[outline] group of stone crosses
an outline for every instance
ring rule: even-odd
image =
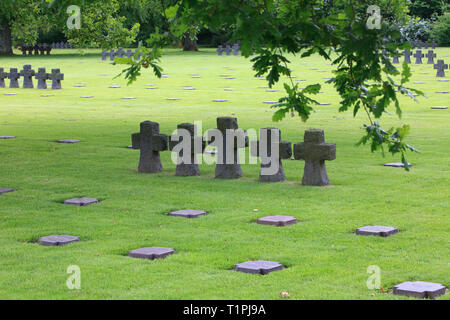
[[[66,42],[62,42],[62,41],[60,42],[52,43],[51,47],[54,49],[72,49],[74,48],[72,43]]]
[[[241,43],[233,43],[235,44],[231,44],[219,45],[217,51],[219,56],[222,56],[224,52],[225,52],[227,56],[230,56],[232,51],[234,56],[239,56],[240,44]]]
[[[437,72],[436,77],[445,77],[445,72],[449,67],[449,65],[445,63],[443,59],[439,59],[435,64],[435,58],[437,57],[436,53],[432,50],[428,50],[427,54],[422,53],[422,50],[417,50],[414,54],[409,50],[405,49],[402,53],[405,61],[409,64],[411,64],[411,56],[415,58],[415,64],[423,64],[422,60],[425,56],[427,59],[427,64],[433,64],[434,68]],[[393,64],[400,64],[399,56],[393,56]],[[386,50],[382,53],[386,54]]]
[[[279,129],[273,128],[266,128],[260,129],[260,137],[265,140],[263,144],[259,141],[249,141],[246,131],[239,129],[237,119],[233,117],[218,117],[217,122],[217,130],[221,132],[221,141],[220,146],[216,152],[218,160],[216,164],[215,177],[225,179],[234,179],[242,177],[243,173],[240,165],[238,149],[250,147],[252,156],[261,158],[261,167],[259,181],[264,182],[281,182],[286,180],[281,159],[292,159],[292,142],[281,141],[281,133]],[[317,129],[305,130],[304,142],[294,144],[294,160],[305,160],[304,176],[301,184],[312,186],[324,186],[330,183],[326,170],[325,161],[336,159],[336,144],[325,143],[324,131]],[[132,134],[132,149],[140,149],[140,160],[137,172],[144,173],[156,173],[162,171],[162,166],[159,153],[168,150],[173,151],[175,147],[180,142],[182,134],[169,136],[160,133],[158,122],[145,121],[140,124],[140,132]],[[205,137],[196,135],[196,125],[189,123],[184,123],[177,126],[177,130],[184,130],[189,133],[191,141],[190,146],[190,157],[183,157],[183,151],[179,152],[176,170],[176,176],[197,176],[201,173],[195,156],[204,152],[206,145]],[[279,139],[273,146],[278,149],[278,159],[273,159],[270,140],[272,134]],[[271,161],[277,161],[277,171],[269,175],[265,169],[271,167]],[[208,143],[214,145],[216,137],[208,137]],[[262,146],[268,149],[261,152]],[[231,132],[233,136],[229,136]]]
[[[36,56],[41,55],[41,56],[46,55],[50,55],[50,53],[52,49],[48,44],[37,44],[33,45],[24,45],[18,48],[22,51],[22,55],[27,56],[25,55],[32,56],[34,52],[35,57]]]
[[[102,61],[106,61],[108,56],[109,56],[111,62],[112,61],[117,57],[123,58],[124,57],[130,58],[136,54],[137,50],[134,52],[130,49],[129,48],[126,52],[122,49],[120,46],[116,52],[113,48],[109,52],[105,50],[104,49],[101,53]],[[139,61],[142,55],[142,53],[139,53],[137,60]]]
[[[141,150],[138,171],[142,173],[156,173],[162,170],[160,152],[174,149],[180,141],[180,135],[184,139],[190,136],[191,144],[191,150],[188,163],[183,162],[183,151],[179,152],[176,171],[176,176],[197,176],[201,174],[195,159],[197,154],[203,153],[206,147],[205,138],[197,135],[195,124],[185,123],[177,125],[177,135],[168,136],[160,133],[158,122],[145,121],[140,124],[140,132],[132,135],[132,148]],[[303,185],[316,185],[320,186],[329,184],[325,164],[325,160],[334,160],[336,156],[336,145],[331,143],[325,143],[324,132],[318,129],[305,130],[304,141],[294,145],[294,160],[305,160],[304,176],[302,181]],[[285,181],[281,159],[289,159],[292,155],[292,147],[290,142],[281,141],[281,134],[279,129],[273,128],[262,128],[260,132],[260,141],[250,141],[252,152],[255,156],[261,157],[260,181],[271,182]],[[222,150],[218,149],[217,154],[218,159],[227,159],[227,152],[234,152],[234,163],[216,164],[216,178],[223,178],[228,179],[242,177],[242,172],[237,155],[237,148],[249,147],[246,131],[238,128],[237,118],[229,117],[218,117],[217,122],[217,129],[222,133],[219,137],[223,138]],[[393,287],[393,294],[425,299],[433,299],[446,293],[446,288],[443,284],[419,281],[407,281]],[[282,263],[271,261],[259,260],[239,263],[234,266],[235,271],[253,274],[264,275],[284,269]],[[152,260],[165,258],[175,252],[174,248],[161,247],[144,247],[128,251],[128,257]],[[357,229],[354,234],[364,236],[374,236],[387,237],[398,233],[398,229],[393,227],[379,226],[365,226]],[[49,235],[38,238],[37,243],[46,246],[61,246],[80,241],[80,237],[69,235]],[[289,216],[276,215],[259,218],[257,224],[269,226],[283,227],[299,223],[295,217]],[[269,176],[262,175],[263,167],[269,165],[271,150],[262,151],[260,147],[273,148],[279,148],[279,171]],[[207,214],[206,210],[196,210],[188,209],[169,212],[168,216],[188,218],[193,219]],[[71,199],[63,201],[65,205],[86,206],[97,203],[98,199],[85,197]],[[278,144],[261,144],[265,136],[268,141],[277,140],[270,137],[274,134],[278,139]],[[0,188],[0,194],[12,192],[16,190],[9,188]],[[228,145],[226,140],[231,138],[235,141]],[[208,143],[215,142],[208,134]],[[233,135],[226,135],[226,130],[231,130]],[[189,135],[178,134],[181,130]],[[245,141],[239,145],[238,140]]]
[[[51,73],[47,73],[45,68],[39,68],[37,73],[32,69],[31,65],[24,65],[23,69],[19,73],[17,68],[10,68],[10,72],[8,73],[4,71],[4,68],[0,68],[0,88],[6,88],[5,79],[9,79],[10,83],[9,88],[20,88],[19,82],[19,78],[22,77],[23,79],[23,88],[34,88],[33,77],[35,77],[38,81],[37,85],[37,89],[47,89],[47,80],[52,80],[52,89],[56,90],[61,88],[61,81],[64,80],[64,74],[60,73],[60,69],[52,69]]]

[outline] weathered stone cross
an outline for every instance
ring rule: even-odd
[[[35,76],[35,77],[38,81],[37,89],[47,89],[47,81],[45,80],[49,79],[49,75],[46,71],[46,68],[40,68],[39,67],[38,72]]]
[[[416,57],[416,62],[414,63],[418,64],[422,64],[422,58],[424,57],[424,53],[423,55],[421,50],[417,50],[415,54],[414,55],[415,59]]]
[[[8,73],[4,72],[4,68],[0,68],[0,88],[5,88],[5,81],[4,79],[8,78]]]
[[[410,58],[412,54],[410,50],[406,50],[406,48],[403,52],[405,60],[409,65],[411,62],[411,58]]]
[[[206,143],[203,137],[197,135],[197,129],[195,125],[190,123],[182,123],[177,126],[178,131],[176,135],[171,135],[169,138],[169,150],[172,151],[177,151],[177,159],[176,176],[200,176],[200,170],[198,166],[197,155],[203,153]],[[184,152],[188,152],[188,154],[184,154]],[[190,141],[185,141],[186,138]]]
[[[111,49],[109,55],[110,53],[110,59],[111,61],[114,60],[116,54],[114,50],[115,49]]]
[[[52,69],[52,71],[49,77],[52,81],[52,89],[61,89],[61,80],[64,80],[64,74],[62,74],[60,73],[60,69]]]
[[[19,84],[18,79],[20,78],[20,74],[18,72],[17,68],[11,68],[9,74],[8,72],[8,77],[10,80],[10,88],[19,88]]]
[[[116,53],[117,56],[121,58],[123,58],[125,54],[125,52],[122,47],[119,47]]]
[[[35,72],[32,68],[31,70],[31,65],[24,65],[23,70],[21,70],[20,75],[21,76],[23,77],[23,88],[34,88],[33,81],[32,77],[35,75]]]
[[[162,166],[160,158],[160,152],[168,149],[168,139],[167,135],[159,133],[159,123],[149,121],[145,121],[140,124],[140,160],[138,168],[138,172],[143,173],[156,173],[162,171]]]
[[[449,69],[449,65],[444,63],[444,60],[438,60],[437,64],[434,65],[434,69],[438,70],[437,71],[437,73],[436,77],[445,77],[445,70],[448,69]]]
[[[215,170],[215,178],[230,179],[234,179],[239,178],[243,175],[239,159],[239,148],[244,148],[248,146],[248,138],[246,132],[238,128],[237,118],[231,117],[217,117],[217,131],[221,133],[221,137],[214,136],[214,139],[209,139],[210,143],[215,142],[218,137],[222,141],[217,141],[218,145],[217,162]]]
[[[294,147],[294,156],[295,160],[305,160],[304,175],[302,181],[302,185],[317,186],[321,186],[328,185],[330,182],[326,171],[325,160],[332,160],[336,159],[336,144],[330,143],[325,143],[324,131],[319,129],[311,129],[305,131],[304,142],[295,144]]]
[[[105,61],[107,57],[108,54],[106,50],[103,50],[101,53],[102,61]]]
[[[436,58],[436,54],[432,51],[434,50],[429,50],[426,56],[428,59],[427,64],[434,64],[434,58]]]
[[[259,157],[261,158],[261,166],[260,170],[259,181],[264,182],[281,182],[286,180],[286,179],[282,165],[282,159],[289,159],[292,155],[292,146],[291,142],[281,141],[281,131],[276,128],[262,128],[260,131],[260,141],[252,141],[250,144],[250,149],[252,156]],[[272,152],[272,147],[274,148],[274,152]]]

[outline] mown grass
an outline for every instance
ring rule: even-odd
[[[325,83],[317,99],[331,106],[318,106],[310,121],[303,123],[296,117],[272,124],[273,109],[261,102],[277,100],[284,92],[269,93],[257,88],[267,83],[253,77],[249,61],[241,57],[218,57],[212,49],[195,53],[184,53],[167,49],[162,61],[167,78],[157,79],[148,72],[129,88],[123,79],[112,79],[122,68],[101,61],[99,51],[90,51],[82,57],[70,50],[55,50],[52,57],[21,57],[1,58],[0,66],[6,68],[32,64],[35,71],[39,67],[60,68],[65,75],[62,91],[11,89],[0,89],[0,135],[16,135],[16,140],[0,140],[0,187],[12,187],[18,191],[0,196],[0,299],[282,299],[280,292],[288,291],[293,299],[406,299],[391,294],[392,287],[400,282],[416,280],[438,282],[450,287],[449,212],[449,110],[431,110],[430,106],[449,106],[449,95],[434,93],[449,89],[449,82],[438,82],[431,65],[413,66],[413,80],[426,83],[414,85],[428,94],[417,103],[401,97],[404,113],[402,121],[397,118],[393,109],[382,121],[386,127],[409,123],[412,128],[409,142],[422,152],[407,157],[414,165],[410,173],[400,169],[383,167],[383,163],[400,160],[389,155],[384,158],[355,145],[362,134],[361,125],[367,121],[362,114],[354,119],[351,112],[338,113],[339,98],[334,89]],[[238,181],[214,180],[214,166],[201,164],[202,177],[174,177],[175,167],[168,152],[162,153],[163,173],[151,175],[137,173],[139,151],[125,149],[142,120],[158,121],[162,133],[171,134],[178,123],[202,120],[203,130],[214,128],[216,116],[237,116],[241,128],[275,127],[281,128],[283,140],[302,142],[306,128],[324,128],[327,141],[337,143],[337,160],[326,163],[332,186],[322,188],[300,186],[304,161],[284,161],[287,183],[268,184],[258,183],[258,165],[243,165],[244,177]],[[318,57],[301,60],[292,57],[294,76],[311,84],[331,75],[331,67]],[[232,271],[233,265],[252,259],[274,260],[287,268],[266,276],[249,275]],[[150,261],[128,258],[127,251],[146,246],[173,247],[177,253],[163,260]],[[366,225],[398,226],[400,233],[389,238],[355,236],[355,228]],[[45,247],[34,244],[38,238],[50,234],[78,235],[82,241],[63,247]],[[256,218],[276,214],[296,216],[300,223],[282,228],[256,225]],[[169,211],[186,208],[208,210],[207,216],[192,220],[165,216]],[[68,265],[78,265],[81,269],[82,290],[69,290],[66,286]],[[366,284],[370,264],[380,266],[382,290],[368,290]],[[88,207],[64,206],[61,201],[78,196],[96,197],[103,201]],[[80,139],[82,143],[71,145],[56,144],[56,139]],[[449,59],[450,49],[439,48],[437,52],[439,58]],[[145,90],[145,83],[158,85],[159,90]],[[192,85],[196,91],[182,91],[182,85]],[[227,103],[212,103],[212,99],[229,99]],[[227,80],[219,75],[233,75],[236,80]],[[122,89],[108,89],[111,84],[120,84]],[[82,82],[88,83],[83,89],[73,86]],[[4,92],[15,92],[17,96],[3,96]],[[239,91],[224,91],[224,87],[233,87]],[[85,95],[94,95],[94,99],[79,99]],[[121,100],[127,96],[135,96],[137,100]],[[189,74],[199,74],[202,79],[193,79]],[[56,94],[45,99],[41,94]],[[167,101],[172,96],[181,101]]]

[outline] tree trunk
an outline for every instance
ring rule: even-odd
[[[198,51],[197,42],[194,38],[194,40],[191,39],[190,34],[188,31],[187,33],[183,34],[182,41],[183,47],[183,51]]]
[[[0,25],[0,56],[8,55],[12,55],[13,54],[12,47],[11,30],[9,24],[10,23],[4,22]]]

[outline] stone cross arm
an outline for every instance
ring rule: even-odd
[[[294,158],[297,160],[310,160],[315,161],[332,160],[336,160],[336,144],[332,143],[323,143],[315,144],[306,142],[302,142],[294,145]]]
[[[287,141],[282,141],[274,144],[278,144],[279,152],[279,158],[282,159],[290,159],[292,155],[292,143]],[[250,151],[252,156],[255,157],[260,157],[259,146],[260,148],[260,141],[251,141],[250,144]]]
[[[168,136],[164,134],[156,134],[151,136],[151,142],[152,150],[155,151],[163,151],[168,150]]]

